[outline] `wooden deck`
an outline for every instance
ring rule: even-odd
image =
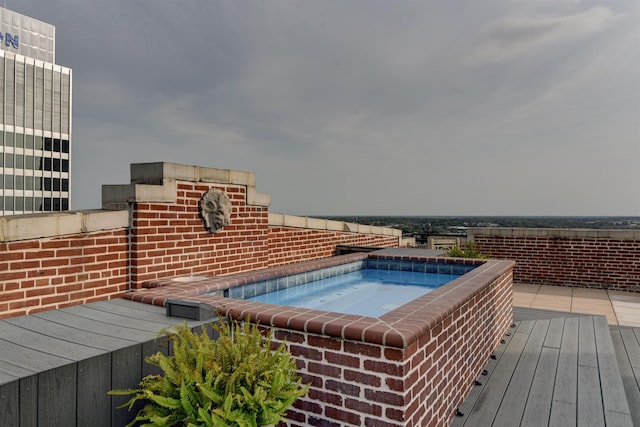
[[[640,426],[640,330],[631,328],[617,328],[611,330],[604,316],[578,316],[572,313],[545,312],[538,310],[525,310],[513,315],[518,319],[487,365],[486,370],[460,409],[462,415],[453,419],[452,426],[478,427],[495,426]]]
[[[164,308],[118,299],[0,320],[0,425],[4,427],[15,426],[73,425],[116,426],[124,425],[136,414],[114,408],[125,401],[127,397],[106,395],[110,389],[135,388],[141,377],[150,373],[153,367],[144,361],[145,357],[158,351],[168,352],[167,346],[155,339],[159,331],[168,326],[182,324],[184,319],[167,317]],[[188,325],[196,328],[201,322],[192,322]]]
[[[486,374],[479,377],[480,385],[475,387],[460,409],[464,416],[454,418],[452,426],[640,426],[640,328],[608,327],[605,317],[539,310],[514,308],[515,324],[486,367]],[[166,317],[164,308],[122,300],[112,300],[0,321],[0,426],[75,425],[110,426],[125,425],[133,415],[125,410],[113,410],[126,398],[106,395],[109,389],[135,387],[139,378],[150,373],[152,367],[143,361],[145,355],[169,350],[154,339],[163,327],[183,323],[183,319]],[[190,321],[189,326],[196,327],[202,322]]]

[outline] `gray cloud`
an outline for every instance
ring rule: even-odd
[[[640,112],[637,41],[640,5],[630,2],[610,2],[606,8],[587,2],[513,2],[506,0],[459,3],[367,0],[283,1],[115,0],[111,2],[30,0],[6,7],[56,25],[57,62],[74,69],[74,129],[73,182],[74,208],[97,208],[101,184],[127,183],[129,162],[168,161],[257,172],[258,190],[272,195],[272,211],[294,214],[390,214],[423,215],[452,214],[573,215],[640,214],[635,160],[640,152],[640,130],[635,122]]]

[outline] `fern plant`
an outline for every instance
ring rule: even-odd
[[[186,324],[173,331],[167,330],[162,331],[173,344],[173,356],[157,353],[146,358],[147,362],[160,368],[164,375],[150,375],[143,378],[138,389],[115,390],[108,393],[116,395],[134,395],[129,401],[120,407],[132,408],[139,400],[146,404],[129,425],[158,426],[180,426],[253,427],[275,424],[284,419],[284,413],[299,398],[306,394],[307,390],[297,373],[295,361],[283,342],[272,351],[272,330],[264,337],[257,325],[234,321],[232,327],[223,322],[209,326],[220,335],[218,339],[211,339],[204,329],[201,334],[194,333]]]

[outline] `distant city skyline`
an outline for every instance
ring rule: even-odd
[[[640,51],[640,3],[632,1],[538,1],[428,2],[372,0],[273,1],[124,1],[23,0],[6,4],[7,8],[56,26],[56,63],[73,69],[72,209],[100,208],[101,184],[128,184],[130,163],[164,161],[255,172],[258,191],[271,194],[271,211],[297,215],[485,215],[640,216],[640,124]]]

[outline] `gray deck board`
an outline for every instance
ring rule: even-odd
[[[535,323],[521,355],[519,359],[496,416],[493,423],[496,427],[500,426],[511,427],[515,420],[521,421],[529,394],[529,388],[522,385],[532,383],[540,355],[540,348],[542,347],[549,325],[549,320],[540,320]]]
[[[118,314],[114,314],[106,311],[92,308],[90,305],[76,306],[59,310],[65,312],[89,319],[101,321],[115,325],[126,327],[133,329],[154,333],[158,333],[163,327],[169,326],[170,323],[155,321],[136,319]]]
[[[522,315],[529,320],[518,320],[512,335],[503,346],[496,351],[497,357],[487,363],[487,376],[479,377],[486,384],[474,388],[461,407],[464,416],[454,418],[452,426],[480,427],[493,426],[584,426],[631,427],[640,415],[633,412],[640,409],[640,391],[637,380],[640,367],[634,368],[630,360],[640,364],[640,342],[637,329],[624,329],[611,331],[604,316],[556,317],[552,318],[535,311],[532,316]],[[628,402],[625,388],[637,392]],[[618,351],[622,346],[624,355]],[[629,341],[625,348],[625,339]]]
[[[38,351],[33,349],[17,345],[12,342],[0,339],[0,360],[22,368],[26,370],[38,372],[44,370],[62,366],[73,362],[73,360],[47,353]]]
[[[551,411],[549,418],[550,425],[576,425],[577,385],[578,341],[579,322],[578,318],[566,318],[558,362],[556,381],[553,395]]]
[[[73,328],[80,331],[85,331],[99,336],[110,337],[115,337],[133,342],[137,342],[141,339],[148,339],[156,334],[150,332],[119,325],[115,325],[104,319],[100,320],[83,317],[70,312],[57,310],[48,312],[34,314],[33,316],[55,323]]]
[[[604,425],[604,410],[602,404],[602,396],[599,384],[599,373],[597,367],[578,365],[578,372],[577,425],[584,426],[600,427]]]
[[[483,405],[475,405],[473,409],[469,412],[468,417],[478,423],[477,425],[491,425],[500,406],[504,395],[504,391],[508,386],[521,354],[524,349],[529,335],[525,333],[519,333],[516,331],[511,338],[500,360],[500,369],[495,369],[492,374],[488,379],[485,386],[482,391],[482,395],[478,400]]]
[[[635,340],[635,336],[632,337],[635,342],[627,341],[623,338],[622,330],[613,330],[611,334],[613,344],[616,350],[616,357],[630,410],[634,425],[640,426],[640,388],[630,360],[629,352],[629,348],[639,344]],[[627,334],[627,339],[630,337]]]
[[[122,426],[130,422],[137,411],[115,410],[116,406],[128,400],[126,396],[108,396],[107,391],[114,389],[135,388],[144,375],[158,372],[157,368],[144,362],[145,357],[158,351],[170,352],[165,339],[157,340],[159,332],[166,327],[184,324],[184,319],[167,317],[164,308],[122,300],[112,300],[0,320],[0,427],[21,427],[41,425],[65,425]],[[189,327],[198,328],[203,322],[187,321]]]
[[[168,322],[172,324],[181,324],[183,319],[177,319],[167,318],[164,307],[160,311],[154,310],[143,309],[129,305],[124,305],[118,302],[109,300],[107,301],[96,302],[87,307],[94,310],[97,310],[131,319],[150,321],[165,324]],[[126,300],[122,300],[134,304],[141,305],[147,307],[151,307],[160,308],[147,304],[142,304]]]
[[[56,339],[99,349],[104,350],[110,350],[135,343],[135,341],[123,339],[115,336],[108,337],[104,335],[52,322],[46,319],[34,316],[23,316],[17,318],[7,319],[4,321],[15,326],[32,332],[41,334]]]
[[[631,422],[630,411],[616,358],[615,350],[612,342],[611,335],[608,325],[604,317],[594,317],[594,325],[596,332],[596,340],[598,348],[598,364],[600,372],[600,379],[604,408],[608,413],[627,414]],[[607,419],[607,424],[612,425],[611,421]]]
[[[531,386],[521,424],[524,427],[547,426],[549,421],[548,414],[550,413],[559,353],[559,348],[543,347],[541,351],[539,360]]]
[[[100,356],[106,353],[134,345],[142,344],[141,351],[146,355],[160,347],[153,342],[163,328],[184,323],[184,319],[167,317],[164,308],[122,300],[111,300],[102,302],[37,313],[32,315],[0,320],[0,385],[8,383],[44,371]],[[188,321],[188,324],[193,327],[203,322]]]
[[[3,320],[0,324],[0,337],[5,341],[13,343],[20,346],[51,355],[64,355],[64,358],[74,361],[96,356],[102,352],[97,349],[54,338],[16,326]]]

